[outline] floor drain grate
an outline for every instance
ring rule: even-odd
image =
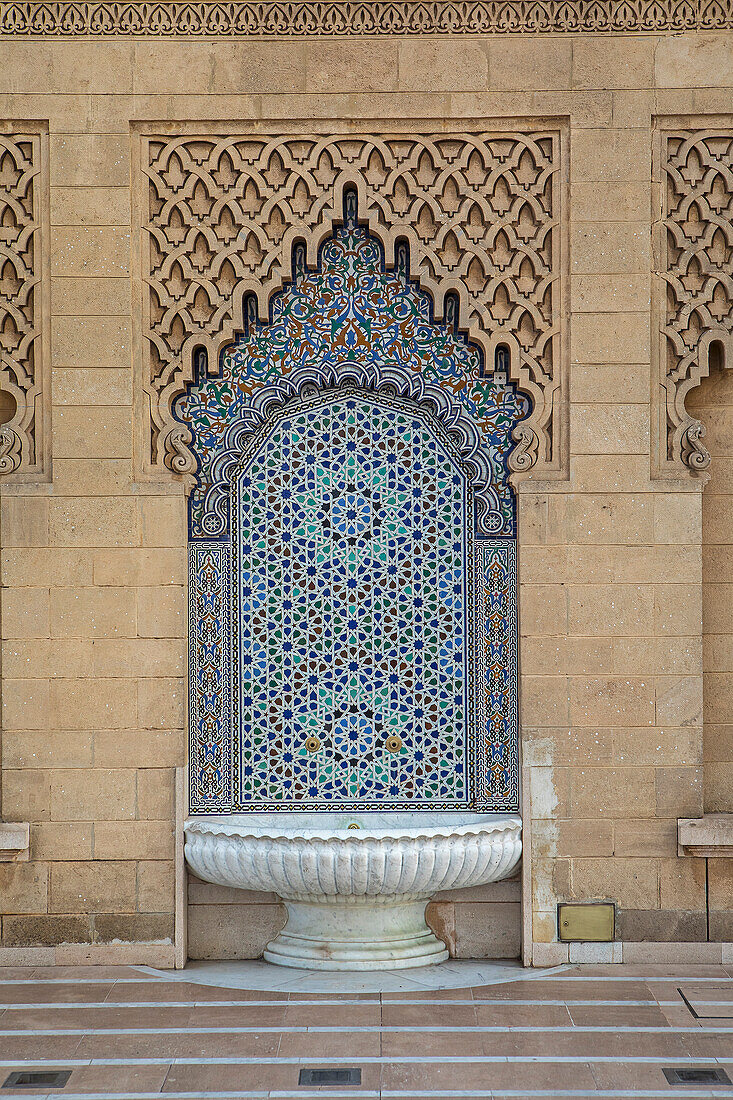
[[[64,1088],[71,1075],[71,1070],[61,1071],[13,1071],[3,1083],[3,1088]]]
[[[361,1085],[361,1068],[305,1068],[300,1070],[298,1085],[319,1086]]]
[[[709,1085],[728,1085],[732,1082],[725,1071],[719,1068],[711,1067],[691,1067],[675,1068],[664,1068],[663,1072],[669,1084],[680,1086]]]

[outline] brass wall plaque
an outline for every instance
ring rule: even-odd
[[[586,941],[607,942],[615,940],[615,905],[611,903],[602,903],[562,903],[558,905],[558,932],[560,941]]]

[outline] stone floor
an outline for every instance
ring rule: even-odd
[[[733,969],[724,967],[678,968],[611,966],[559,968],[539,974],[518,970],[474,987],[378,993],[352,990],[344,976],[343,992],[295,992],[240,988],[236,980],[207,985],[199,966],[195,979],[128,967],[0,970],[0,1086],[13,1071],[72,1070],[65,1088],[0,1088],[0,1096],[140,1099],[162,1095],[170,1098],[327,1097],[528,1097],[733,1097],[733,1085],[669,1085],[662,1069],[720,1068],[733,1080]],[[298,1087],[300,1069],[360,1067],[362,1086]]]

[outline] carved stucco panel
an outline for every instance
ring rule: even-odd
[[[49,414],[48,371],[49,348],[48,209],[48,184],[47,133],[36,124],[0,123],[0,389],[4,390],[3,411],[5,421],[0,427],[0,475],[13,475],[16,480],[41,480],[48,475],[47,439]]]
[[[533,399],[533,413],[518,429],[514,469],[536,468],[545,475],[562,475],[566,466],[566,384],[561,335],[565,321],[562,130],[548,129],[520,132],[353,134],[348,136],[206,133],[171,136],[140,134],[142,327],[140,345],[149,428],[141,441],[143,470],[151,475],[167,469],[187,476],[194,468],[186,429],[172,417],[172,404],[192,378],[195,349],[206,348],[210,372],[217,370],[219,352],[241,327],[244,298],[255,295],[260,317],[266,319],[270,297],[291,277],[293,246],[303,241],[308,265],[317,265],[319,246],[342,216],[345,188],[357,189],[360,215],[384,245],[386,265],[393,266],[397,241],[408,241],[412,276],[433,296],[436,318],[443,318],[449,293],[458,300],[458,324],[483,348],[488,369],[493,369],[495,345],[502,342],[510,345],[512,376]]]
[[[660,178],[661,214],[658,237],[657,313],[659,333],[655,374],[662,405],[655,410],[657,418],[658,473],[679,475],[685,467],[694,471],[706,469],[711,459],[703,443],[705,427],[685,410],[685,397],[709,373],[711,344],[719,347],[725,367],[733,367],[733,120],[721,128],[660,127],[657,137]]]

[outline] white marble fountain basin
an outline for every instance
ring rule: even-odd
[[[270,962],[300,968],[326,970],[384,970],[423,966],[448,959],[447,947],[429,929],[425,920],[425,904],[435,892],[481,885],[508,877],[517,866],[522,851],[520,816],[421,811],[405,813],[280,813],[233,815],[221,818],[196,818],[185,822],[186,860],[197,877],[219,885],[277,893],[285,903],[289,918],[283,931],[268,944],[263,957]]]

